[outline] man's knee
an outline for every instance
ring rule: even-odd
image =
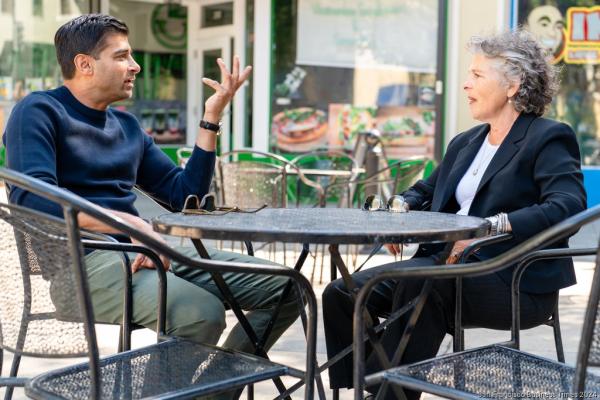
[[[170,320],[167,329],[169,334],[189,339],[193,341],[207,343],[216,344],[219,338],[226,326],[225,317],[225,308],[221,301],[215,297],[204,298],[201,302],[190,303],[182,309],[179,309],[175,312],[176,318]]]

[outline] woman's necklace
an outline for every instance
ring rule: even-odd
[[[488,136],[486,136],[484,140],[485,140],[484,145],[484,149],[482,155],[476,168],[473,170],[472,175],[475,176],[477,175],[481,167],[485,160],[488,153],[488,149],[492,146],[489,145]]]

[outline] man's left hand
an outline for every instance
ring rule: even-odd
[[[220,116],[224,109],[231,100],[239,88],[248,78],[252,70],[252,66],[246,66],[240,74],[240,61],[238,55],[233,58],[233,67],[230,73],[223,60],[220,57],[217,62],[221,71],[222,80],[220,83],[214,80],[205,77],[201,79],[206,85],[214,89],[215,93],[206,100],[204,114],[206,119],[210,122],[215,123],[219,121]]]

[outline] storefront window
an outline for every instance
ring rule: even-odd
[[[437,44],[438,0],[383,0],[376,2],[357,0],[326,1],[322,0],[274,0],[274,30],[271,149],[281,152],[302,152],[320,148],[339,148],[352,149],[359,132],[374,129],[381,132],[388,156],[395,158],[418,155],[433,157],[435,137],[435,95]]]
[[[535,0],[520,0],[518,10],[518,22],[535,34],[548,49],[554,61],[561,69],[561,87],[547,116],[569,123],[577,134],[582,154],[584,165],[600,165],[600,8],[595,0],[557,0],[553,1]]]
[[[68,15],[64,15],[62,4],[59,10],[56,2],[37,0],[28,1],[0,0],[0,68],[0,135],[4,132],[6,122],[14,105],[27,94],[33,91],[51,89],[58,86],[63,82],[59,66],[56,59],[53,40],[56,30],[63,24],[75,16],[89,12],[89,1],[80,1],[72,0],[68,1],[69,7]]]
[[[184,144],[186,129],[186,80],[187,8],[177,4],[156,4],[156,2],[145,2],[125,0],[110,0],[110,14],[125,21],[130,29],[129,40],[134,51],[133,57],[141,67],[141,71],[137,76],[134,94],[132,98],[115,105],[132,113],[138,118],[145,131],[154,137],[156,144]]]

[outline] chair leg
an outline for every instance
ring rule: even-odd
[[[558,307],[558,300],[551,318],[554,335],[555,344],[557,356],[557,360],[562,363],[566,362],[565,361],[564,352],[560,327]]]
[[[323,282],[324,259],[326,249],[325,245],[322,245],[320,267],[321,270],[319,284],[322,284]],[[316,251],[315,256],[316,257],[318,253],[318,247],[316,247]],[[333,276],[330,276],[330,281],[334,280],[333,279]]]
[[[21,356],[17,354],[14,354],[14,355],[11,366],[9,377],[15,377],[17,376],[20,364]],[[7,386],[4,398],[4,400],[8,400],[12,399],[13,392],[15,388],[11,386]]]

